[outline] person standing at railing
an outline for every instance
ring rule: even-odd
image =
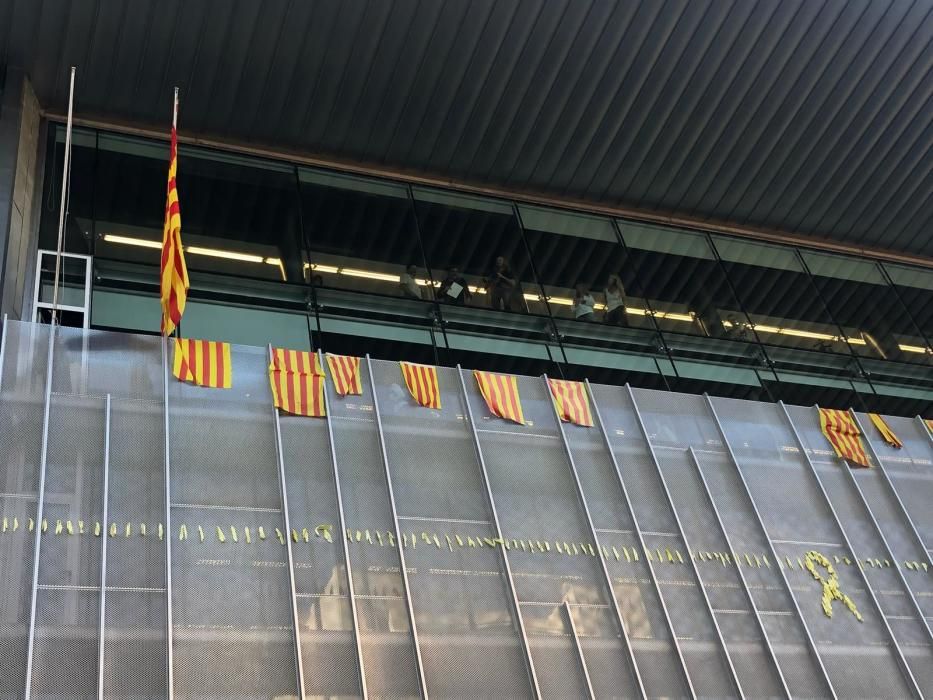
[[[571,307],[575,320],[588,321],[596,321],[594,311],[595,303],[595,299],[590,292],[588,285],[579,282],[575,287],[575,294],[573,298]]]
[[[487,291],[490,296],[490,306],[496,310],[518,310],[512,308],[512,300],[516,285],[516,280],[509,264],[503,255],[496,258],[493,270],[487,281]]]
[[[423,300],[421,290],[416,281],[417,269],[416,265],[409,265],[404,273],[400,276],[399,286],[403,296],[414,299]]]
[[[626,315],[626,294],[620,276],[612,273],[609,277],[604,293],[606,304],[605,322],[609,324],[624,326],[628,326]]]
[[[442,302],[459,305],[463,305],[469,302],[472,296],[467,281],[462,275],[458,267],[452,267],[438,289],[438,297]]]

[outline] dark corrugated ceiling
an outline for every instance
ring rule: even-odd
[[[436,176],[823,236],[858,246],[879,247],[933,257],[933,102],[933,0],[497,0],[132,0],[0,0],[0,62],[26,67],[44,107],[64,109],[69,64],[79,65],[78,113],[162,126],[169,115],[171,86],[182,86],[182,132],[422,171]]]

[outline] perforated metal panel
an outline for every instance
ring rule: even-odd
[[[438,368],[442,411],[419,407],[406,388],[398,363],[373,361],[373,372],[380,405],[380,414],[402,528],[422,540],[420,545],[406,553],[412,597],[429,694],[440,697],[485,696],[529,697],[530,686],[517,625],[512,611],[501,556],[492,548],[462,550],[454,537],[495,538],[491,513],[463,403],[461,387],[455,369]],[[465,658],[484,670],[482,674],[455,671]],[[421,533],[427,534],[433,543],[424,543]]]
[[[490,416],[470,373],[463,374],[508,551],[529,647],[543,697],[584,697],[586,692],[578,645],[597,698],[638,696],[632,669],[598,556],[603,555],[640,675],[650,697],[684,697],[684,676],[661,606],[665,602],[698,696],[734,695],[726,653],[749,698],[782,695],[766,640],[794,697],[826,697],[829,692],[793,603],[797,601],[839,697],[905,697],[911,694],[896,658],[899,649],[923,691],[933,692],[933,657],[928,636],[906,593],[911,592],[927,615],[933,607],[933,573],[919,567],[932,533],[933,447],[916,420],[887,419],[906,447],[898,451],[883,444],[860,414],[883,468],[853,473],[858,490],[824,443],[812,409],[789,409],[856,555],[883,563],[862,566],[881,607],[877,609],[779,406],[721,399],[714,400],[735,464],[702,397],[635,391],[660,474],[623,387],[593,386],[613,453],[598,430],[566,425],[566,440],[598,538],[591,536],[549,396],[540,378],[519,378],[526,427]],[[109,544],[102,684],[105,698],[156,699],[166,695],[165,541],[156,534],[164,514],[162,365],[159,339],[63,329],[55,347],[44,506],[49,529],[41,538],[32,682],[34,699],[97,697],[102,540]],[[296,652],[286,549],[275,533],[284,523],[265,349],[233,347],[233,389],[212,391],[169,380],[171,447],[175,698],[297,698]],[[528,697],[531,683],[500,545],[490,546],[495,530],[456,370],[439,368],[443,411],[415,406],[396,363],[372,363],[400,527],[405,534],[408,582],[428,689],[432,697]],[[366,365],[363,397],[337,397],[327,381],[349,538],[340,531],[326,420],[282,417],[281,430],[295,568],[296,607],[307,698],[361,696],[345,555],[351,560],[369,696],[415,698],[419,695],[413,640],[394,529]],[[22,700],[25,679],[34,533],[44,402],[48,328],[8,322],[0,384],[0,569],[0,700]],[[840,586],[857,604],[863,623],[836,601],[831,620],[820,609],[821,585],[800,565],[809,548],[824,552],[838,569]],[[609,454],[617,459],[657,573],[662,598],[657,596]],[[734,549],[727,564],[701,556],[696,563],[715,616],[708,612],[686,550],[726,552],[729,548],[714,516],[714,503]],[[97,538],[93,528],[102,516],[106,393],[112,394],[108,518]],[[775,559],[740,477],[744,476],[778,555]],[[897,576],[870,515],[876,518],[907,583]],[[738,573],[743,573],[766,633],[762,635]],[[318,524],[331,526],[332,543],[314,534]],[[663,473],[676,511],[669,507],[659,478]],[[571,632],[564,603],[569,602],[577,637]],[[897,495],[920,534],[912,532]],[[898,647],[881,623],[882,610]]]
[[[327,387],[347,522],[355,541],[349,547],[360,626],[359,630],[368,691],[373,697],[410,698],[419,696],[416,661],[404,593],[397,543],[390,545],[388,536],[394,529],[373,407],[371,390],[364,365],[360,370],[364,378],[362,396],[338,397],[330,381]],[[384,541],[384,546],[371,546],[355,540],[356,530],[362,534],[368,530],[374,542],[379,542],[374,533],[379,530]]]
[[[787,568],[788,578],[837,693],[844,687],[856,687],[860,681],[865,687],[884,686],[899,694],[910,695],[909,690],[883,626],[882,613],[874,605],[854,564],[844,565],[845,559],[854,560],[856,556],[843,545],[843,536],[799,447],[781,408],[776,405],[717,398],[715,405],[734,451],[780,556],[793,565]],[[839,556],[838,573],[840,586],[855,602],[864,619],[861,623],[839,603],[832,619],[824,616],[820,605],[821,585],[800,565],[808,550],[818,550],[833,561]],[[853,654],[864,655],[865,663],[856,667],[833,662],[840,658],[849,658]]]
[[[0,536],[0,657],[4,662],[0,676],[0,697],[4,700],[20,700],[25,684],[28,626],[33,564],[34,535],[28,531],[29,518],[35,519],[37,503],[36,496],[42,435],[42,422],[48,335],[48,328],[7,321],[6,327],[0,392],[0,514],[11,526],[15,517],[21,526]]]
[[[356,647],[354,642],[344,550],[349,545],[340,532],[336,493],[326,421],[292,416],[282,414],[280,419],[291,528],[302,535],[292,544],[306,692],[307,697],[331,696],[356,697],[361,695]],[[321,525],[330,526],[333,541],[329,542],[316,530]]]
[[[214,698],[291,697],[297,695],[296,658],[285,547],[277,540],[274,529],[283,527],[271,397],[266,370],[268,362],[264,349],[232,347],[232,388],[227,390],[196,387],[169,379],[169,396],[173,536],[172,559],[174,626],[174,673],[176,698]],[[189,540],[178,541],[181,525],[187,526]],[[251,545],[245,545],[245,528],[251,529]],[[231,527],[235,528],[243,543],[234,543]],[[224,532],[224,542],[219,541],[218,528]],[[267,538],[258,538],[261,526]]]

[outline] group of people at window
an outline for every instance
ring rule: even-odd
[[[601,293],[602,299],[599,303],[587,284],[581,282],[576,285],[571,307],[574,318],[583,321],[601,321],[613,325],[626,326],[626,293],[620,276],[612,273]],[[501,311],[529,311],[521,285],[505,256],[498,256],[495,261],[490,273],[482,279],[482,288],[488,298],[488,307]],[[474,296],[469,284],[459,267],[451,267],[433,294],[439,302],[458,305],[470,304]],[[418,268],[411,264],[400,277],[399,287],[403,296],[414,299],[423,300],[427,297],[417,279]]]

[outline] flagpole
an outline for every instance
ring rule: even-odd
[[[55,324],[57,315],[59,288],[59,282],[63,244],[66,210],[69,199],[71,156],[74,91],[76,67],[72,66],[70,72],[69,101],[67,120],[62,179],[61,198],[53,289],[53,297],[51,323]]]

